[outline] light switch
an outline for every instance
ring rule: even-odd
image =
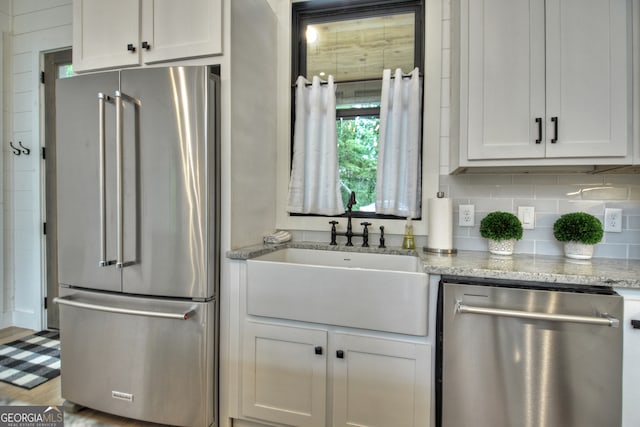
[[[522,223],[523,229],[534,229],[535,223],[535,208],[531,206],[523,206],[518,208],[518,217]]]

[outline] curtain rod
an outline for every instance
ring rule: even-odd
[[[367,79],[350,80],[338,81],[334,81],[335,84],[361,83],[371,82],[378,81],[382,82],[383,78],[369,78]],[[411,77],[412,73],[404,74],[403,73],[402,78]],[[328,84],[328,81],[321,80],[320,83],[322,86]],[[423,74],[419,72],[419,78],[421,79],[423,78]],[[298,84],[294,83],[290,87],[295,88]],[[391,75],[389,79],[395,79],[395,75]],[[314,83],[306,83],[305,86],[310,86]]]

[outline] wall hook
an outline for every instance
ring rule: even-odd
[[[10,141],[9,144],[11,148],[13,151],[14,155],[21,155],[22,151],[18,148],[13,145],[12,141]]]
[[[24,147],[21,141],[18,142],[19,145],[22,149],[22,153],[26,155],[29,155],[31,151],[29,148]]]

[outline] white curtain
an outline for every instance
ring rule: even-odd
[[[292,168],[289,187],[288,211],[292,213],[331,215],[341,214],[345,211],[340,192],[336,127],[336,106],[335,89],[333,77],[329,75],[327,84],[321,84],[319,76],[314,76],[310,86],[305,78],[301,76],[297,78],[296,91],[296,103]]]
[[[421,88],[418,68],[415,68],[408,77],[403,77],[402,70],[396,69],[394,79],[391,78],[391,70],[383,70],[383,76],[380,115],[380,126],[378,148],[378,161],[376,195],[376,213],[416,218],[420,216],[421,172],[421,156],[420,141],[421,127],[420,112]]]

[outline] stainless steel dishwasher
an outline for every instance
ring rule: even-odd
[[[605,287],[452,278],[442,277],[438,298],[436,377],[437,426],[448,427],[606,427],[621,426],[622,350],[622,330],[618,323],[623,316],[623,298],[610,289]]]

